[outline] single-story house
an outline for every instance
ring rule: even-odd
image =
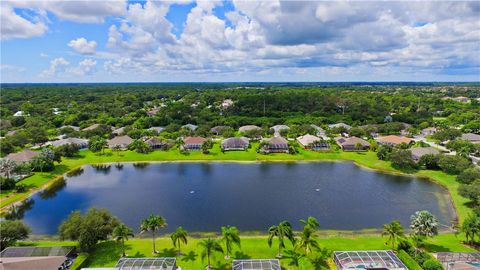
[[[153,131],[157,131],[155,132],[160,133],[166,129],[163,127],[151,127],[147,130]]]
[[[30,162],[33,158],[39,155],[39,152],[35,152],[30,150],[31,149],[24,149],[23,151],[15,153],[11,153],[4,158],[15,162],[18,163]]]
[[[221,142],[221,146],[223,150],[227,151],[232,150],[244,150],[248,148],[249,144],[249,139],[245,137],[241,137],[239,138],[235,137],[231,137],[226,139]]]
[[[108,147],[112,149],[117,148],[119,148],[123,150],[127,149],[127,148],[133,141],[133,139],[127,135],[123,135],[125,136],[119,136],[115,137],[112,139],[108,140]]]
[[[300,145],[306,149],[309,149],[317,151],[322,150],[328,150],[330,149],[330,145],[319,137],[308,134],[305,135],[301,136],[300,136],[296,139]]]
[[[287,130],[290,128],[286,125],[276,125],[270,128],[274,131],[274,136],[279,137],[277,136],[281,136],[280,133],[283,130]]]
[[[412,138],[408,138],[403,136],[391,135],[387,135],[389,136],[384,136],[376,138],[377,143],[380,145],[398,145],[403,143],[407,144],[414,143],[414,141]]]
[[[152,137],[145,141],[152,149],[160,149],[165,148],[165,147],[167,144],[159,139],[155,137]]]
[[[427,155],[436,155],[440,154],[440,151],[435,148],[431,147],[419,147],[417,148],[413,148],[411,149],[412,157],[415,161],[418,161],[422,156]]]
[[[337,123],[335,124],[331,124],[327,126],[331,129],[336,128],[346,128],[344,129],[348,130],[352,128],[350,125],[343,123]]]
[[[191,130],[194,131],[199,127],[197,125],[189,124],[185,124],[187,125],[183,125],[182,128],[186,128]]]
[[[55,147],[64,146],[62,145],[67,145],[71,144],[76,145],[81,149],[89,148],[88,147],[88,140],[83,139],[79,138],[64,138],[66,139],[62,139],[50,142],[51,145]]]
[[[201,150],[202,146],[202,144],[208,140],[202,137],[187,137],[183,139],[184,145],[183,144],[183,149],[190,150]]]
[[[464,133],[466,134],[462,134],[461,139],[464,140],[469,141],[476,144],[479,143],[480,143],[480,135],[472,133]]]
[[[211,133],[218,136],[222,131],[228,128],[231,128],[228,126],[214,126],[216,127],[212,127],[210,131],[211,131]]]
[[[69,269],[75,260],[76,254],[73,247],[54,246],[50,247],[42,247],[26,246],[24,247],[8,247],[0,253],[0,269],[11,270],[48,270]]]
[[[121,127],[117,129],[114,129],[112,132],[112,134],[116,135],[120,135],[124,134],[125,127]]]
[[[312,124],[310,126],[316,130],[316,136],[321,137],[319,138],[327,139],[326,132],[324,129],[316,125]]]
[[[253,130],[261,130],[261,128],[255,125],[244,125],[246,126],[242,126],[239,128],[239,132],[241,133],[243,133]]]
[[[369,149],[371,144],[367,141],[363,139],[354,136],[346,138],[342,137],[336,138],[336,141],[339,146],[345,151],[364,151]]]
[[[264,139],[265,145],[263,146],[263,150],[268,153],[278,153],[283,152],[287,153],[289,152],[289,148],[288,141],[284,138],[280,136],[276,137]]]
[[[433,127],[427,127],[429,128],[422,129],[421,132],[422,135],[425,136],[433,135],[434,134],[438,131],[437,128]]]
[[[94,130],[100,127],[100,124],[94,124],[90,125],[90,126],[83,129],[81,130],[84,131],[89,131]]]

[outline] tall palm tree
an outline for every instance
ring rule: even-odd
[[[222,228],[221,226],[222,236],[222,241],[224,241],[226,249],[225,250],[226,254],[225,259],[229,259],[232,249],[233,244],[237,245],[240,249],[241,242],[240,241],[239,232],[237,228],[233,226],[223,226]]]
[[[314,217],[311,216],[306,219],[308,220],[305,220],[301,219],[300,221],[306,228],[307,226],[309,227],[313,229],[313,230],[317,230],[320,224],[319,224],[318,220]]]
[[[181,250],[180,246],[182,242],[186,245],[187,243],[187,238],[188,234],[186,230],[185,231],[181,226],[177,228],[175,232],[171,234],[171,237],[174,247],[178,247],[178,255],[181,255]]]
[[[212,269],[211,260],[212,255],[216,252],[223,252],[223,250],[221,246],[216,240],[209,238],[205,240],[203,240],[198,244],[202,247],[202,251],[201,255],[202,261],[207,257],[207,259],[208,263],[206,268],[209,270]]]
[[[285,238],[289,239],[294,245],[295,241],[295,240],[293,232],[291,225],[288,221],[282,221],[277,225],[273,225],[269,228],[268,233],[269,231],[268,244],[270,248],[272,246],[273,238],[277,237],[279,242],[278,251],[277,257],[282,257],[281,252],[282,248],[285,248],[285,244],[284,242]]]
[[[312,250],[313,249],[319,249],[319,245],[316,239],[315,238],[315,230],[313,229],[309,226],[305,226],[304,230],[303,231],[300,236],[299,247],[303,248],[306,254],[309,254]]]
[[[480,217],[476,215],[469,215],[464,221],[461,227],[461,231],[466,234],[465,235],[466,241],[471,243],[475,241],[475,236],[479,234],[480,232]]]
[[[124,257],[126,256],[125,252],[125,248],[124,243],[129,237],[133,237],[134,236],[133,231],[132,229],[128,227],[124,224],[119,224],[119,225],[115,227],[112,233],[116,241],[121,241],[122,247],[122,257]]]
[[[150,231],[152,234],[153,249],[153,253],[157,253],[155,245],[155,235],[156,231],[162,228],[167,226],[166,220],[162,216],[151,214],[147,219],[143,220],[141,224],[140,229],[142,233],[145,232]]]
[[[384,224],[383,227],[382,237],[387,236],[388,237],[387,242],[390,242],[392,246],[392,249],[395,249],[397,239],[404,236],[404,229],[401,224],[398,220],[395,220],[388,224]]]

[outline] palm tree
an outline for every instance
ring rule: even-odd
[[[134,236],[133,231],[132,229],[128,227],[124,224],[119,224],[119,225],[115,227],[112,233],[116,241],[121,241],[122,247],[122,257],[126,257],[124,243],[129,237],[133,237]]]
[[[183,229],[183,227],[178,227],[175,232],[171,234],[171,237],[174,247],[178,247],[178,255],[181,255],[181,251],[180,244],[183,242],[186,246],[187,242],[187,238],[188,234],[186,230]]]
[[[422,236],[427,237],[433,237],[433,236],[438,234],[438,225],[439,225],[438,221],[434,215],[427,211],[418,211],[413,215],[411,217],[411,223],[410,227],[414,235]]]
[[[471,243],[475,241],[475,236],[479,234],[480,232],[480,217],[476,215],[469,215],[464,221],[462,224],[461,229],[465,234],[466,241]]]
[[[293,232],[291,225],[288,221],[282,221],[277,225],[273,225],[269,228],[268,233],[269,231],[268,244],[270,248],[272,246],[273,238],[277,237],[279,242],[278,251],[277,257],[282,257],[281,252],[282,248],[285,248],[285,244],[284,241],[285,237],[290,240],[294,245],[295,241],[295,240]]]
[[[401,224],[398,220],[395,220],[388,224],[384,224],[383,227],[382,237],[387,236],[388,237],[387,242],[390,242],[392,245],[392,249],[395,249],[397,239],[404,236],[404,229]]]
[[[221,246],[216,240],[209,238],[205,240],[203,240],[198,244],[202,247],[202,251],[201,255],[202,261],[207,257],[208,264],[207,265],[206,269],[210,270],[211,268],[212,270],[211,260],[210,260],[214,252],[223,252],[223,250]]]
[[[147,219],[143,220],[141,224],[140,229],[142,233],[145,232],[150,231],[152,234],[153,249],[153,253],[157,253],[155,245],[155,235],[156,231],[162,228],[167,226],[166,220],[162,216],[151,214]]]
[[[284,258],[289,259],[290,259],[290,261],[289,265],[297,267],[299,267],[300,261],[305,255],[299,252],[294,249],[287,249],[289,250],[285,250],[285,253]]]
[[[319,224],[318,220],[314,217],[311,216],[306,220],[301,219],[300,221],[306,228],[307,226],[309,227],[313,229],[313,230],[317,230],[320,224]]]
[[[234,244],[238,246],[240,249],[240,241],[239,232],[237,228],[233,226],[223,226],[222,228],[221,226],[222,235],[222,239],[225,243],[226,251],[225,249],[226,253],[225,259],[229,259],[232,249],[232,245]]]
[[[316,239],[315,238],[315,230],[313,229],[309,226],[305,226],[304,230],[303,231],[300,236],[300,238],[299,247],[303,248],[306,254],[309,254],[315,247],[315,249],[319,249],[319,245]]]

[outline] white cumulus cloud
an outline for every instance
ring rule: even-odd
[[[82,37],[83,38],[79,38],[69,41],[68,46],[72,48],[79,53],[82,54],[88,55],[95,54],[97,44],[96,41],[89,41],[86,39]]]

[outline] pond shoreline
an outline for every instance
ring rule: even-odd
[[[449,205],[453,209],[454,223],[460,222],[461,218],[459,211],[452,194],[452,190],[445,184],[431,176],[418,175],[418,173],[406,173],[386,168],[373,168],[356,160],[347,158],[325,158],[324,157],[317,159],[285,159],[271,159],[267,160],[258,158],[254,160],[216,159],[209,159],[157,160],[134,160],[98,162],[85,163],[74,166],[67,171],[50,179],[47,183],[38,188],[33,189],[25,196],[18,200],[3,206],[0,210],[0,214],[4,215],[8,211],[8,207],[14,205],[18,205],[40,192],[48,188],[58,180],[65,177],[70,173],[80,169],[85,166],[92,165],[113,165],[121,163],[131,164],[140,163],[149,163],[153,164],[168,163],[237,163],[244,164],[267,163],[323,163],[327,162],[352,163],[359,168],[371,171],[393,175],[412,177],[432,182],[440,186],[447,192]]]

